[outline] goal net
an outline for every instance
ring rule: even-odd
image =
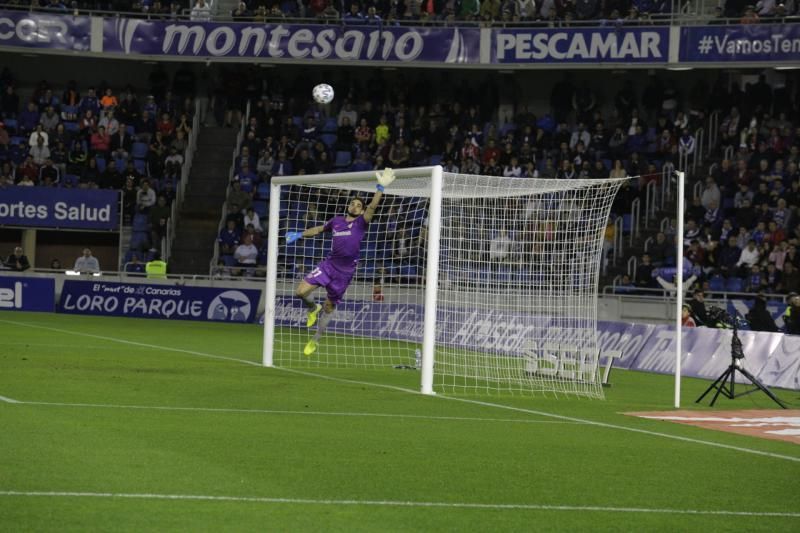
[[[357,267],[342,296],[340,287],[318,287],[305,302],[295,294],[303,281],[315,285],[318,265],[331,253],[335,232],[327,231],[286,244],[286,232],[302,231],[346,214],[351,200],[357,196],[368,206],[375,193],[375,172],[273,178],[271,191],[265,320],[264,365],[290,367],[420,368],[422,392],[493,393],[563,392],[602,398],[598,372],[599,350],[596,327],[597,289],[604,235],[612,201],[622,180],[564,180],[511,178],[443,173],[439,167],[396,170],[398,178],[384,193],[364,233]],[[319,311],[314,326],[307,327],[311,305],[323,303],[328,297],[338,301],[334,312]],[[305,355],[311,340],[314,351]]]

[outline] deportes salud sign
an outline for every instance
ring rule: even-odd
[[[261,290],[177,286],[165,285],[66,280],[62,289],[59,312],[70,314],[84,314],[106,316],[122,316],[142,318],[171,319],[233,322],[252,322],[254,318],[261,294]]]
[[[97,190],[59,189],[36,187],[12,187],[4,189],[0,198],[0,226],[47,227],[70,229],[113,230],[119,226],[118,204],[120,195],[118,191]]]

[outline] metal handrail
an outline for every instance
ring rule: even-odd
[[[703,185],[702,182],[698,181],[693,186],[692,191],[693,195],[692,198],[697,198],[702,196],[702,189]]]
[[[625,294],[624,297],[636,298],[644,300],[650,299],[651,300],[655,297],[659,297],[659,302],[664,301],[664,298],[674,300],[675,289],[659,288],[636,287],[636,292],[645,294]],[[757,293],[723,291],[706,291],[710,294],[716,295],[714,298],[709,298],[705,301],[725,301],[733,299],[751,299],[755,297]],[[612,281],[612,285],[605,285],[601,291],[603,295],[619,295],[614,293],[617,285],[615,282],[617,278]],[[767,300],[779,300],[785,302],[788,297],[787,294],[774,293],[764,294]]]
[[[614,239],[612,249],[612,253],[613,263],[616,267],[617,260],[621,258],[623,253],[623,221],[622,217],[618,217],[614,222]]]
[[[704,157],[705,130],[701,127],[695,131],[695,149],[693,163],[693,172],[696,171],[697,164],[702,164]]]
[[[633,246],[634,238],[639,236],[640,231],[639,224],[640,220],[641,202],[639,198],[637,198],[632,201],[631,206],[631,228],[629,238],[629,242],[630,246]]]
[[[708,128],[709,132],[708,139],[708,153],[711,154],[716,147],[718,139],[719,131],[719,123],[720,111],[715,111],[710,114],[708,122]]]
[[[675,170],[674,163],[668,162],[663,164],[662,169],[661,190],[662,188],[661,201],[661,209],[664,210],[666,206],[666,202],[672,198],[672,191],[670,186],[672,175]]]
[[[724,151],[724,159],[732,160],[734,155],[734,147],[731,145],[726,146],[726,147]]]
[[[628,259],[627,266],[627,274],[634,283],[636,280],[636,274],[638,265],[638,261],[636,256],[632,256]]]
[[[650,236],[645,239],[644,244],[644,253],[649,253],[649,247],[652,242],[654,242],[654,237]]]
[[[657,204],[657,195],[656,182],[652,181],[647,184],[645,191],[646,193],[645,202],[646,200],[644,223],[644,228],[649,228],[651,219],[655,218],[657,210],[656,208]]]

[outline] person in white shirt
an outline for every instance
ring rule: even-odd
[[[243,242],[234,250],[234,257],[240,267],[246,267],[246,274],[251,275],[257,262],[258,254],[258,250],[252,240],[252,236],[245,234]]]
[[[190,13],[190,20],[195,21],[208,22],[211,18],[211,13],[210,6],[203,0],[197,0]]]
[[[155,204],[157,199],[155,191],[151,188],[148,180],[143,180],[141,188],[137,191],[136,201],[137,209],[140,211],[146,211]]]
[[[260,233],[264,232],[260,223],[260,218],[258,214],[254,210],[251,206],[250,208],[247,208],[246,213],[244,217],[244,225],[245,229],[249,224],[252,224],[256,232]]]
[[[742,251],[739,259],[735,266],[739,267],[743,267],[748,270],[759,261],[759,253],[754,240],[749,240],[746,247]]]
[[[43,128],[42,124],[37,124],[35,130],[30,134],[28,143],[31,148],[37,146],[40,137],[43,141],[43,145],[48,147],[49,143],[49,136],[47,132]]]
[[[92,254],[91,250],[88,248],[84,248],[81,256],[76,259],[73,270],[80,273],[95,273],[100,272],[100,268],[99,261]]]
[[[510,254],[513,241],[510,239],[506,230],[501,230],[499,234],[490,242],[489,258],[490,260],[499,262],[504,260]]]

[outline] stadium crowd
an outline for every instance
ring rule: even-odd
[[[243,22],[275,23],[289,19],[304,20],[314,19],[326,23],[336,22],[348,25],[397,25],[403,23],[425,24],[434,23],[454,24],[461,23],[501,24],[516,23],[562,25],[592,21],[608,24],[649,24],[670,13],[675,5],[666,0],[403,0],[396,2],[385,0],[261,0],[242,1],[229,13],[220,13],[210,0],[112,0],[95,2],[82,0],[7,0],[3,3],[12,7],[24,7],[59,12],[89,10],[103,10],[118,13],[139,13],[151,19],[177,19],[187,14],[193,21],[207,21],[213,18]],[[758,0],[726,0],[717,8],[716,17],[728,19],[740,19],[741,23],[773,22],[800,15],[797,0]]]

